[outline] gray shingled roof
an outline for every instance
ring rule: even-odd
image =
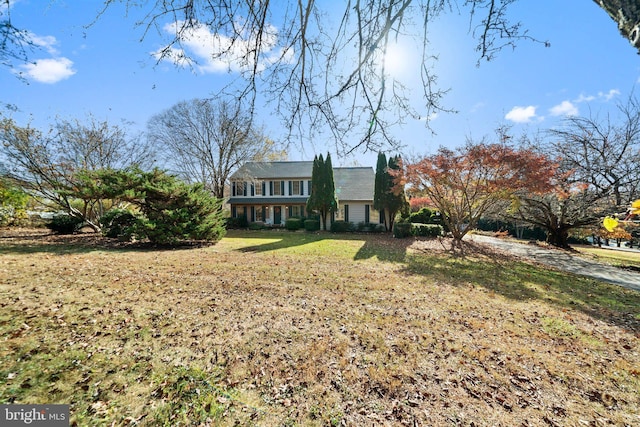
[[[334,168],[334,180],[336,191],[336,195],[339,201],[373,201],[375,174],[372,167],[346,167],[344,168]]]
[[[289,179],[293,178],[298,179],[303,178],[310,179],[312,175],[313,161],[277,161],[275,162],[247,162],[232,175],[230,179],[243,179],[248,181],[252,179]]]

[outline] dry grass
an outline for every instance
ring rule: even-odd
[[[448,241],[395,240],[381,235],[344,235],[267,232],[233,232],[216,246],[173,250],[120,246],[92,236],[58,237],[4,231],[0,237],[0,403],[70,403],[73,421],[79,425],[426,425],[522,426],[555,425],[640,425],[640,293],[517,262],[479,245],[452,250]]]

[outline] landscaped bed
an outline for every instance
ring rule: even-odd
[[[0,403],[70,403],[72,422],[78,425],[384,425],[640,425],[640,293],[519,262],[477,244],[453,250],[449,240],[394,239],[386,234],[295,233],[284,231],[232,231],[217,245],[170,250],[114,242],[92,235],[52,236],[38,230],[3,230],[0,239]]]

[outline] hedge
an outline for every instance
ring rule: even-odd
[[[308,219],[304,221],[304,227],[306,231],[316,231],[320,230],[320,221],[318,220],[312,219]]]
[[[410,236],[429,237],[436,237],[444,235],[444,231],[442,225],[432,224],[421,224],[405,222],[395,222],[393,230],[393,236],[397,238],[405,238]]]
[[[291,217],[286,219],[285,223],[285,227],[287,230],[294,231],[301,229],[303,226],[303,222],[301,218],[293,217]]]
[[[353,226],[350,222],[339,220],[331,222],[331,229],[330,227],[331,232],[337,232],[339,233],[352,231],[353,230]]]

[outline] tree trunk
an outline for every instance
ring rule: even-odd
[[[637,48],[640,54],[640,6],[636,0],[593,0],[601,7],[602,7],[617,24],[623,37],[627,38],[633,46]]]
[[[568,231],[563,228],[551,228],[547,230],[547,243],[554,246],[565,249],[569,248],[568,239]]]

